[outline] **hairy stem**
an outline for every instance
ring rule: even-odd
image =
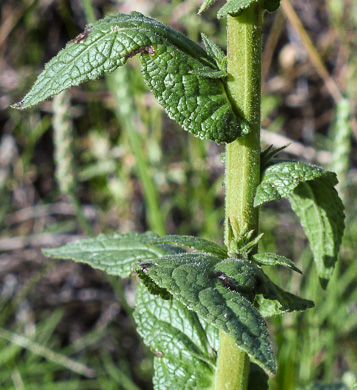
[[[253,207],[255,192],[260,180],[260,113],[261,91],[261,41],[263,8],[260,2],[250,7],[237,17],[228,16],[228,75],[227,86],[231,101],[238,113],[249,123],[251,130],[247,136],[241,137],[226,146],[226,225],[225,242],[228,247],[230,246],[227,224],[228,220],[237,227],[239,234],[242,234],[248,230],[254,230],[256,235],[258,231],[258,210]],[[229,336],[221,331],[216,380],[216,390],[247,390],[249,370],[249,358],[247,354],[240,350]]]

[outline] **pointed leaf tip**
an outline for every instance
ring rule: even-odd
[[[340,248],[344,231],[344,221],[345,217],[343,204],[336,190],[327,182],[321,178],[320,178],[300,184],[288,198],[294,211],[299,218],[306,235],[308,237],[313,254],[315,263],[322,288],[326,288],[327,284],[333,273],[334,267],[338,257],[338,253]]]
[[[261,265],[266,266],[270,266],[281,265],[289,268],[301,274],[302,274],[302,271],[298,268],[295,265],[292,261],[284,256],[278,255],[274,253],[266,252],[260,252],[252,256],[252,260]]]
[[[144,261],[148,259],[155,259],[167,253],[177,253],[176,249],[169,246],[161,245],[159,246],[150,244],[154,238],[159,237],[155,233],[148,232],[143,234],[132,233],[122,234],[116,233],[107,235],[103,234],[96,237],[84,239],[67,244],[58,248],[44,249],[43,252],[46,256],[56,258],[67,259],[87,264],[94,268],[100,269],[104,271],[108,274],[115,275],[122,277],[129,277],[135,266],[139,261]]]
[[[140,284],[137,290],[136,303],[134,318],[138,326],[138,332],[142,336],[144,343],[150,347],[155,354],[154,361],[155,374],[153,380],[154,388],[158,390],[169,389],[198,389],[207,390],[211,389],[214,381],[216,355],[214,347],[208,339],[208,334],[203,327],[197,314],[189,310],[176,299],[163,300],[158,296],[151,295],[145,287]]]
[[[208,9],[216,0],[204,0],[198,12],[199,15]]]
[[[229,143],[250,130],[245,122],[236,115],[228,97],[223,80],[224,75],[213,59],[202,47],[179,32],[153,19],[136,12],[129,15],[121,14],[107,17],[92,24],[72,41],[51,60],[47,64],[31,89],[24,99],[14,105],[14,108],[21,109],[33,106],[64,90],[90,80],[94,80],[105,74],[111,73],[135,55],[141,55],[142,72],[145,80],[157,100],[165,109],[169,117],[179,123],[185,130],[202,139],[209,139],[217,143]]]
[[[276,370],[275,358],[269,338],[267,326],[262,316],[246,297],[250,295],[252,279],[246,264],[236,259],[229,259],[223,260],[215,256],[199,253],[185,253],[180,255],[164,256],[156,261],[149,261],[153,265],[147,269],[147,274],[159,287],[164,288],[176,299],[185,305],[190,310],[194,311],[208,322],[231,336],[239,347],[249,355],[251,359],[261,366],[269,375],[273,375]],[[235,265],[244,267],[242,276],[238,271],[234,279],[225,277],[222,272],[229,270]],[[229,286],[234,286],[234,290],[230,290],[225,284],[227,281]],[[223,279],[217,276],[217,271],[221,271]]]
[[[334,187],[338,182],[336,174],[314,165],[295,161],[271,160],[272,165],[268,166],[264,171],[261,182],[257,189],[253,206],[258,206],[268,201],[285,198],[289,200],[293,209],[299,218],[310,243],[322,287],[326,287],[327,281],[331,278],[341,243],[344,230],[344,207]]]

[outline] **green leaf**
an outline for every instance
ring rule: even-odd
[[[233,261],[240,264],[242,272],[249,271],[236,277],[233,286],[235,290],[230,290],[230,281],[224,274],[228,267],[226,263],[228,259],[222,261],[217,257],[204,254],[193,254],[187,253],[178,255],[164,256],[157,261],[148,261],[145,265],[146,274],[161,288],[166,288],[172,295],[189,309],[194,311],[205,320],[231,336],[239,347],[249,355],[251,359],[261,366],[268,374],[275,374],[275,360],[269,339],[267,326],[263,318],[244,295],[250,296],[253,283],[253,276],[246,267],[245,263],[234,258]],[[238,290],[244,294],[240,294]]]
[[[198,12],[198,14],[200,14],[208,9],[216,0],[204,0]]]
[[[222,274],[216,274],[222,282],[224,286],[241,294],[251,301],[254,299],[254,305],[263,317],[278,315],[293,311],[302,311],[314,306],[312,301],[306,300],[284,291],[273,283],[260,267],[249,261],[242,261],[234,258],[230,258],[222,261],[216,265],[215,269]]]
[[[254,254],[251,259],[252,260],[257,263],[264,266],[270,266],[281,265],[289,268],[301,274],[302,274],[301,270],[297,268],[291,260],[283,256],[275,254],[276,253],[263,252],[259,252],[261,253]]]
[[[172,295],[165,289],[164,288],[160,288],[150,277],[146,275],[145,264],[141,264],[141,269],[137,269],[137,275],[140,279],[150,294],[160,296],[161,299],[166,300],[170,300],[172,299]]]
[[[237,220],[228,219],[227,224],[227,230],[228,252],[230,255],[230,257],[247,258],[249,253],[256,248],[258,244],[264,233],[256,235],[254,230],[242,229],[239,225]]]
[[[216,256],[223,259],[227,257],[227,250],[221,246],[211,241],[201,238],[192,236],[178,235],[167,235],[169,236],[158,237],[153,239],[152,244],[170,244],[184,247],[194,249],[198,251]]]
[[[277,160],[274,165],[269,166],[265,171],[255,197],[254,205],[258,206],[265,202],[286,197],[290,200],[293,209],[299,217],[306,234],[309,239],[321,284],[325,288],[332,274],[334,266],[341,243],[344,229],[344,207],[333,186],[337,184],[336,174],[315,166],[304,163]]]
[[[155,259],[174,250],[164,246],[160,247],[151,244],[153,240],[158,237],[156,234],[150,232],[143,234],[132,233],[124,234],[117,233],[108,235],[102,234],[95,238],[90,238],[81,240],[56,248],[43,250],[44,254],[50,257],[73,260],[79,262],[85,263],[102,270],[109,274],[118,275],[121,277],[129,277],[133,269],[136,262],[148,259]]]
[[[274,164],[270,166],[264,171],[261,182],[258,186],[254,202],[254,206],[256,207],[266,202],[286,197],[293,192],[296,187],[303,182],[310,181],[319,178],[323,178],[331,187],[337,184],[336,174],[325,170],[323,168],[305,163],[293,161],[285,161],[275,160]]]
[[[128,59],[137,54],[141,53],[142,72],[149,87],[158,101],[166,110],[170,118],[175,120],[186,130],[200,138],[213,140],[218,143],[231,142],[241,135],[248,133],[249,129],[247,124],[237,117],[227,96],[224,82],[220,79],[200,75],[194,73],[203,67],[210,68],[214,71],[220,71],[215,62],[200,45],[190,40],[179,32],[139,13],[133,11],[130,15],[122,14],[107,17],[88,26],[85,31],[72,41],[47,64],[30,91],[15,107],[21,109],[34,105],[66,89],[113,71],[126,63]]]
[[[286,313],[296,311],[304,311],[315,306],[312,301],[304,299],[283,290],[275,284],[265,275],[260,279],[260,283],[255,296],[254,305],[263,317],[268,317],[285,314]]]
[[[218,18],[222,18],[228,15],[234,16],[238,16],[243,10],[247,8],[254,3],[256,3],[260,0],[230,0],[219,10],[217,16]]]
[[[200,322],[203,328],[205,333],[211,349],[212,349],[216,354],[219,349],[219,338],[220,334],[219,329],[214,326],[206,321],[201,317],[199,317]]]
[[[220,281],[222,285],[242,295],[250,301],[253,301],[255,292],[257,279],[262,271],[254,264],[248,261],[235,258],[228,258],[215,265],[215,275]]]
[[[254,3],[256,3],[260,0],[229,0],[218,12],[217,17],[220,18],[226,17],[227,15],[236,16],[240,15],[243,11]],[[264,9],[270,12],[274,12],[279,8],[280,4],[280,0],[264,0]]]
[[[267,167],[272,164],[274,164],[275,163],[271,160],[279,153],[290,145],[290,143],[278,148],[273,148],[273,145],[271,145],[261,153],[261,171],[264,172]]]
[[[264,7],[267,11],[272,12],[276,11],[279,8],[280,4],[280,0],[264,0]]]
[[[196,69],[190,72],[192,74],[208,78],[215,79],[225,79],[227,76],[227,72],[226,72],[222,70],[212,70],[211,68],[205,67],[201,67],[203,68]]]
[[[248,386],[247,390],[269,390],[268,382],[269,378],[267,374],[257,365],[253,363],[250,363],[250,368],[248,382]]]
[[[341,243],[344,230],[344,207],[336,191],[331,184],[323,179],[317,179],[305,183],[301,183],[288,198],[294,211],[298,216],[310,243],[321,284],[325,288],[332,274]]]
[[[138,327],[138,332],[143,337],[144,343],[150,347],[156,355],[154,362],[155,374],[153,379],[154,389],[165,390],[169,388],[173,390],[190,389],[211,389],[213,384],[215,369],[216,353],[209,344],[204,330],[196,313],[190,311],[175,299],[163,301],[160,297],[149,294],[145,287],[141,285],[137,289],[136,305],[134,317]]]
[[[221,69],[219,65],[224,63],[226,58],[226,56],[219,46],[209,39],[207,35],[201,32],[201,36],[204,44],[207,51],[207,53],[210,57],[214,58],[217,63],[218,67],[222,70],[227,70],[225,69]]]

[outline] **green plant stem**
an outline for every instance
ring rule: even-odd
[[[261,90],[261,41],[263,14],[262,5],[258,3],[250,7],[237,17],[228,16],[228,77],[227,81],[228,93],[237,113],[249,123],[251,129],[249,135],[239,138],[226,146],[226,224],[225,243],[230,247],[227,225],[228,220],[238,228],[239,235],[248,230],[254,230],[257,235],[259,221],[258,210],[253,207],[255,192],[260,180],[260,112]],[[249,358],[247,354],[240,350],[229,336],[221,331],[216,380],[216,390],[247,390],[249,370]]]
[[[220,390],[224,389],[233,390],[243,390],[247,389],[248,384],[249,368],[250,362],[247,354],[239,349],[233,341],[230,336],[220,331],[220,339],[217,369],[215,390]]]

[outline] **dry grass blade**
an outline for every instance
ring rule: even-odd
[[[266,42],[263,54],[262,63],[262,84],[264,89],[265,81],[267,77],[272,60],[274,52],[283,28],[285,20],[284,16],[279,8],[276,14],[275,18]]]
[[[325,66],[322,61],[320,56],[295,11],[288,0],[282,0],[281,5],[286,16],[289,21],[297,31],[301,39],[316,70],[320,76],[324,81],[327,88],[329,92],[336,102],[337,103],[342,99],[342,95],[336,83],[331,77],[327,71]]]

